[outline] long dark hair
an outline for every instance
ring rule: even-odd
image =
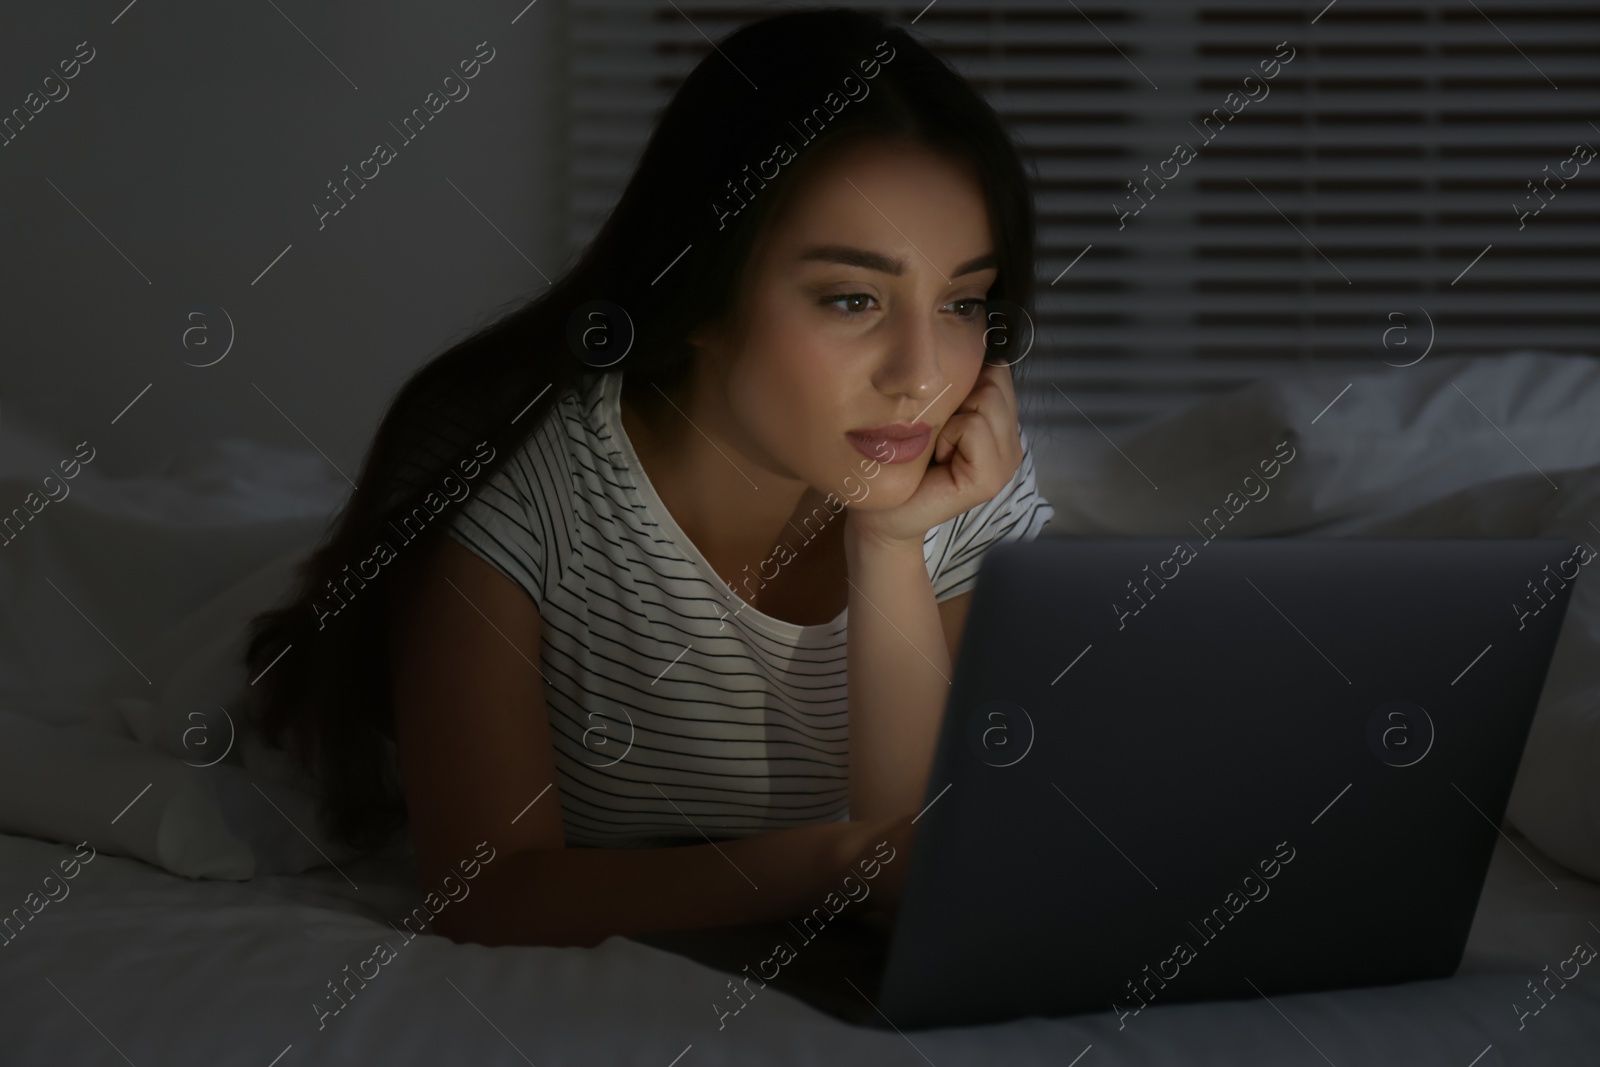
[[[992,108],[961,76],[900,29],[871,14],[840,8],[788,11],[744,26],[725,38],[695,66],[660,116],[620,200],[581,257],[551,287],[429,361],[401,387],[380,424],[352,495],[332,521],[328,537],[299,568],[292,600],[253,619],[247,653],[249,675],[258,678],[253,718],[265,741],[294,755],[317,781],[324,832],[359,852],[391,844],[406,826],[406,805],[388,745],[394,741],[388,632],[426,558],[455,515],[459,486],[480,485],[533,433],[552,406],[581,375],[619,371],[610,354],[626,343],[629,392],[652,383],[667,391],[685,381],[694,354],[688,335],[734,310],[740,275],[763,228],[807,157],[860,136],[907,137],[975,170],[987,200],[999,274],[988,296],[1032,316],[1034,287],[1032,199],[1019,153]],[[782,143],[802,159],[789,161],[777,148]]]

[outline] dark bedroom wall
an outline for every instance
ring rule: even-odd
[[[388,397],[407,373],[502,306],[542,290],[564,256],[561,74],[564,0],[539,0],[518,17],[519,3],[312,4],[299,0],[236,3],[98,1],[36,7],[0,32],[0,118],[20,109],[0,137],[0,420],[62,445],[92,439],[102,474],[157,473],[183,451],[236,435],[302,448],[307,438],[352,478]],[[318,202],[337,206],[327,183],[346,179],[345,167],[372,175],[337,214],[319,215]],[[373,156],[380,141],[394,149],[387,164]]]

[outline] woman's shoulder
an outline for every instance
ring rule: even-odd
[[[593,402],[598,396],[603,383],[594,380],[596,376],[585,374],[565,384],[549,403],[543,406],[535,421],[524,427],[526,431],[521,440],[521,447],[525,447],[531,442],[571,435],[575,421],[580,425],[588,425],[595,410]],[[512,419],[514,424],[523,422],[524,414]]]
[[[603,427],[599,421],[599,411],[594,402],[598,397],[599,384],[590,380],[592,376],[585,375],[567,385],[548,403],[541,405],[537,415],[525,410],[512,421],[524,430],[515,440],[510,458],[496,471],[496,478],[503,481],[531,462],[538,462],[548,469],[570,467],[573,450],[583,451],[602,435]]]
[[[522,512],[567,513],[578,498],[590,499],[594,508],[602,506],[592,498],[608,496],[607,487],[612,478],[599,476],[602,469],[617,464],[614,430],[607,413],[605,376],[586,373],[565,386],[556,398],[543,407],[522,437],[484,485],[485,506],[514,507]]]
[[[526,430],[509,454],[499,458],[492,471],[467,497],[451,523],[450,535],[489,561],[528,592],[537,604],[543,605],[551,577],[559,577],[572,534],[574,504],[580,480],[576,474],[594,431],[587,423],[586,398],[594,383],[581,379],[566,386],[535,415],[527,408],[514,421],[528,419]]]

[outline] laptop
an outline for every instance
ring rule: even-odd
[[[770,984],[848,1022],[904,1030],[1103,1012],[1127,1029],[1148,1006],[1450,977],[1459,965],[1578,568],[1589,559],[1570,539],[1193,538],[1041,539],[998,545],[986,554],[976,583],[898,911],[831,916],[826,907],[784,922],[638,935],[635,939],[690,956],[730,976],[719,995],[732,1015]]]

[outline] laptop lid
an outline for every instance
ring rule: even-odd
[[[984,557],[881,982],[860,1018],[907,1029],[1105,1010],[1128,1028],[1147,1005],[1446,977],[1458,966],[1534,711],[1582,556],[1568,539],[1048,539],[999,545]]]

